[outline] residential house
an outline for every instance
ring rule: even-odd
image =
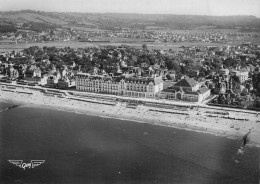
[[[64,78],[61,78],[58,80],[57,87],[61,89],[66,89],[76,86],[75,79]]]
[[[50,87],[56,87],[58,82],[61,77],[61,76],[60,72],[55,70],[50,70],[52,71],[48,72],[47,76],[48,76],[47,80],[47,84],[46,85]]]

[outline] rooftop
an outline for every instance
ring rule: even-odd
[[[192,78],[186,77],[185,79],[181,79],[181,80],[172,86],[176,87],[180,87],[178,86],[183,87],[193,87],[197,85],[197,81]]]

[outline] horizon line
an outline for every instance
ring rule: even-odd
[[[200,16],[217,17],[229,17],[240,16],[244,16],[260,18],[260,17],[259,17],[255,15],[243,15],[239,14],[233,15],[215,15],[197,14],[180,14],[162,13],[147,13],[125,12],[87,12],[77,11],[79,12],[73,11],[52,11],[36,10],[30,9],[12,10],[1,10],[0,8],[0,12],[11,12],[28,11],[42,12],[47,13],[78,13],[95,14],[129,14],[146,15],[171,15],[188,16]]]

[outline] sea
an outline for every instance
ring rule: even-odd
[[[86,115],[73,112],[21,106],[22,105],[0,102],[0,184],[22,184],[47,183],[56,184],[79,184],[149,184],[153,183],[170,184],[259,184],[259,148],[252,146],[246,146],[242,152],[238,150],[242,140],[228,138],[210,134],[136,122],[132,121]],[[25,167],[20,167],[10,162],[10,160],[21,160]],[[29,167],[33,160],[45,161],[39,165],[34,167]]]

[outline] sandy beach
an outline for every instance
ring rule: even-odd
[[[146,123],[163,126],[185,129],[195,131],[199,131],[227,137],[241,139],[246,133],[251,132],[249,137],[250,141],[249,145],[260,146],[260,122],[257,122],[260,118],[257,114],[231,111],[229,113],[229,117],[237,119],[226,119],[219,115],[211,118],[208,113],[209,111],[220,112],[221,114],[221,110],[217,110],[202,108],[198,109],[190,109],[186,111],[182,111],[169,109],[163,109],[155,107],[150,107],[142,105],[137,106],[137,108],[129,108],[126,103],[118,103],[114,106],[73,100],[65,98],[61,98],[53,96],[47,96],[40,92],[34,92],[34,94],[27,94],[5,91],[0,90],[0,101],[5,102],[10,102],[18,104],[24,107],[30,107],[54,109],[58,110],[67,111],[83,114],[98,116],[109,118],[126,119],[142,123]],[[240,119],[248,119],[246,120],[242,120]]]

